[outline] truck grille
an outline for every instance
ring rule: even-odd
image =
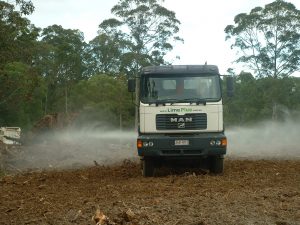
[[[156,129],[159,130],[194,130],[207,129],[207,114],[205,113],[199,113],[195,114],[187,114],[183,115],[171,114],[160,114],[156,115]]]

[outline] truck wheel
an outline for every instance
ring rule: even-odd
[[[143,159],[142,162],[142,173],[144,177],[152,177],[154,174],[154,169],[155,169],[153,161],[150,159]]]
[[[223,173],[224,167],[224,158],[219,156],[214,156],[210,157],[210,163],[209,161],[210,167],[210,172],[215,174],[219,174]]]

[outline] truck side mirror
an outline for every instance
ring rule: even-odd
[[[226,80],[227,94],[228,97],[233,97],[234,93],[234,78],[231,76],[226,76]]]
[[[135,88],[136,84],[135,79],[129,79],[128,82],[128,92],[135,92]]]

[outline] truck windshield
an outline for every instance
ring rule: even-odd
[[[156,74],[154,75],[148,74],[141,77],[141,101],[144,103],[159,103],[192,102],[210,102],[219,101],[221,97],[220,85],[219,76],[215,75],[208,74],[208,75],[203,74],[199,75],[186,75],[182,74],[178,75],[162,75]]]

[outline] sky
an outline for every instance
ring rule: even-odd
[[[225,41],[225,34],[224,30],[227,25],[232,24],[235,16],[240,13],[248,13],[256,6],[263,6],[274,1],[272,0],[166,0],[161,4],[167,8],[175,12],[177,19],[181,22],[179,36],[184,39],[184,43],[176,43],[172,52],[167,55],[167,60],[174,64],[203,64],[206,62],[210,64],[218,65],[221,74],[226,74],[227,68],[232,68],[238,73],[242,71],[248,71],[250,70],[240,64],[232,63],[237,58],[236,51],[230,48],[230,43]],[[118,3],[118,0],[31,0],[35,7],[35,11],[29,18],[34,25],[43,28],[55,24],[61,25],[64,29],[78,29],[84,33],[86,42],[91,41],[97,34],[98,26],[103,20],[114,17],[110,12],[112,7]],[[292,3],[300,10],[300,0],[288,0]],[[300,72],[293,75],[300,77]],[[175,58],[180,55],[180,59]]]

